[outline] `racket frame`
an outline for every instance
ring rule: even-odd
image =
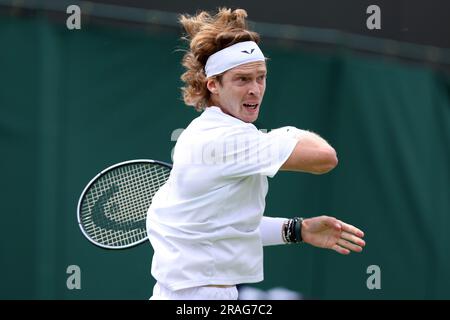
[[[85,195],[93,184],[102,176],[108,172],[116,168],[126,165],[136,163],[145,163],[158,164],[172,169],[172,165],[168,163],[162,161],[147,159],[135,159],[121,162],[110,166],[103,170],[94,177],[90,181],[85,187],[79,198],[77,208],[77,216],[78,224],[84,236],[93,244],[99,247],[107,249],[114,249],[114,250],[130,248],[131,247],[136,246],[148,240],[148,236],[140,240],[130,244],[121,246],[114,246],[102,244],[97,242],[90,237],[84,229],[81,220],[81,206]]]

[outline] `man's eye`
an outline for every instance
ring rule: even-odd
[[[241,81],[245,81],[248,79],[245,77],[239,77],[239,80]]]

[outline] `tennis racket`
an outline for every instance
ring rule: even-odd
[[[171,164],[153,160],[130,160],[113,165],[98,173],[85,187],[80,197],[77,208],[78,223],[84,236],[92,243],[100,247],[110,249],[123,249],[137,245],[147,240],[146,223],[146,216],[154,195],[167,180],[172,168]]]

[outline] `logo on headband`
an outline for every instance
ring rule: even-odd
[[[252,48],[250,52],[249,52],[246,50],[240,51],[243,53],[252,54],[255,49],[253,47],[253,50]]]

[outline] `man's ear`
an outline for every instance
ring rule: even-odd
[[[216,79],[212,78],[208,78],[210,79],[207,79],[207,88],[211,93],[212,94],[217,94],[217,83]]]

